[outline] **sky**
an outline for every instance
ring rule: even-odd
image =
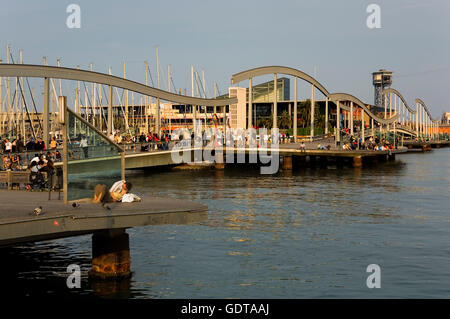
[[[149,61],[152,78],[156,86],[156,47],[158,47],[161,84],[161,89],[167,89],[167,67],[170,63],[172,79],[176,88],[191,90],[191,64],[201,75],[202,69],[205,74],[208,98],[213,96],[213,81],[217,81],[220,93],[227,93],[232,74],[252,68],[270,65],[279,65],[295,68],[313,76],[331,92],[343,92],[351,94],[368,103],[373,103],[372,72],[384,68],[394,72],[393,87],[402,93],[409,105],[414,106],[414,98],[420,98],[425,102],[434,117],[440,117],[443,111],[450,111],[448,95],[450,80],[450,1],[446,0],[308,0],[238,0],[217,1],[213,0],[167,1],[95,1],[75,0],[65,1],[29,0],[0,1],[0,59],[6,61],[6,43],[10,44],[14,57],[18,60],[19,50],[23,50],[24,64],[42,64],[42,57],[46,55],[49,65],[55,65],[59,57],[63,66],[88,69],[91,62],[95,71],[107,73],[110,66],[114,75],[123,76],[123,61],[126,65],[127,78],[144,83],[144,60]],[[67,28],[67,6],[73,3],[81,7],[81,28]],[[367,19],[371,14],[366,11],[369,4],[377,4],[380,8],[381,27],[372,29],[367,26]],[[307,98],[310,91],[310,85],[300,80],[300,98]],[[253,79],[255,84],[270,80],[270,76]],[[246,80],[241,86],[249,85]]]

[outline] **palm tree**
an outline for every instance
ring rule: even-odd
[[[291,127],[292,126],[292,122],[287,111],[283,111],[281,115],[281,116],[278,117],[278,127],[283,129],[287,129]]]

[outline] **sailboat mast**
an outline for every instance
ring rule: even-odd
[[[159,62],[158,47],[156,47],[156,55],[157,77],[157,88],[160,89],[160,83],[159,66]]]
[[[128,90],[126,90],[124,91],[125,107],[125,124],[126,130],[129,130],[128,117]],[[124,60],[123,65],[123,76],[125,80],[126,78],[126,65]]]
[[[159,97],[157,97],[156,108],[156,133],[160,138],[161,134],[161,126],[160,107],[160,101]],[[159,66],[159,62],[158,47],[156,47],[156,54],[157,74],[157,85],[158,89],[160,89],[160,85]]]
[[[204,96],[202,97],[206,98],[206,93],[205,78],[205,74],[203,69],[202,71],[202,82],[203,94]]]
[[[3,134],[4,132],[4,120],[3,105],[2,94],[3,86],[2,82],[3,80],[1,74],[0,76],[0,116],[0,134]],[[2,60],[0,58],[0,64],[2,64]]]
[[[91,83],[91,103],[92,121],[92,125],[95,126],[95,84],[93,83]],[[91,63],[89,65],[91,73],[93,70],[93,63]]]
[[[149,124],[148,119],[149,107],[148,102],[149,98],[146,94],[145,99],[145,128],[144,132],[147,136],[148,132],[148,128]],[[148,86],[148,61],[146,61],[144,62],[145,68],[145,85]]]
[[[76,111],[76,113],[79,115],[81,115],[80,102],[81,102],[80,89],[80,81],[77,81],[77,90],[78,96],[77,94],[76,108],[77,106]],[[80,65],[79,66],[78,64],[77,69],[80,70]]]
[[[10,83],[10,78],[8,75],[6,84],[7,86],[7,104],[8,122],[7,131],[11,130],[12,125],[11,116],[11,102]],[[7,57],[7,64],[10,64],[10,49],[9,44],[6,45]]]
[[[23,86],[24,88],[23,81],[23,77],[20,77],[21,91],[21,97],[20,102],[21,100],[22,116],[22,127],[23,141],[25,145],[26,128],[25,123],[25,104],[24,97]],[[23,64],[23,54],[21,49],[19,52],[19,63],[22,64]]]
[[[217,96],[216,83],[216,80],[214,80],[214,100]],[[214,114],[218,113],[217,112],[217,106],[214,106]]]
[[[170,78],[171,80],[170,69],[170,65],[168,65],[168,92],[171,92],[171,85]]]

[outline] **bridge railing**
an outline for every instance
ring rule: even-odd
[[[66,203],[70,200],[74,200],[86,197],[92,197],[94,189],[97,184],[112,184],[114,181],[125,178],[124,173],[125,165],[124,149],[113,142],[104,134],[77,114],[66,107],[65,102],[60,99],[60,103],[65,103],[59,106],[64,110],[63,141],[63,176],[64,200]]]

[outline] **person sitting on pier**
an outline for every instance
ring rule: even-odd
[[[57,143],[55,137],[52,137],[52,139],[50,143],[50,148],[51,150],[55,150],[57,147]]]
[[[14,154],[11,158],[11,170],[16,170],[14,171],[21,170],[20,161],[20,156],[18,154]]]
[[[149,144],[141,143],[141,152],[147,152],[149,148]]]
[[[30,175],[29,179],[31,186],[26,188],[31,190],[35,187],[33,186],[38,186],[41,191],[44,187],[44,177],[41,171],[41,165],[43,165],[43,161],[39,161],[38,163],[34,161],[32,161],[29,167],[30,171]]]
[[[299,150],[302,151],[306,151],[306,147],[304,142],[303,141],[300,145]]]
[[[347,143],[346,142],[343,146],[344,151],[345,150],[347,150],[351,151],[352,150],[351,146]]]
[[[42,151],[46,149],[46,147],[45,142],[41,139],[43,138],[38,138],[37,143],[36,141],[34,148],[36,149],[34,150]]]
[[[3,168],[4,170],[8,170],[11,169],[11,160],[9,155],[7,154],[8,155],[4,155],[2,162],[3,162]]]

